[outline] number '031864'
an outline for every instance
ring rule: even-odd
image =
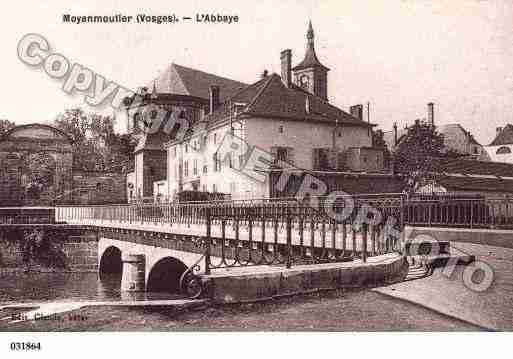
[[[24,351],[37,350],[41,350],[41,345],[39,342],[35,343],[29,342],[11,342],[10,345],[10,349],[14,351]]]

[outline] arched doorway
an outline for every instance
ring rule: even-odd
[[[178,260],[172,257],[165,257],[157,262],[150,271],[147,283],[147,292],[157,292],[180,293],[180,278],[187,268],[185,264]]]

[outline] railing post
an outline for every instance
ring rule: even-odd
[[[404,249],[405,237],[405,208],[407,209],[408,208],[408,204],[405,205],[404,200],[404,195],[401,195],[400,204],[400,236],[399,241],[400,241],[399,245],[401,253],[403,253]],[[396,248],[393,249],[396,250]],[[407,200],[408,202],[408,197]]]
[[[287,205],[286,210],[286,235],[287,255],[286,268],[291,268],[292,260],[292,215],[291,210]]]
[[[210,274],[210,268],[211,260],[210,256],[211,252],[211,226],[212,222],[211,213],[211,208],[207,206],[206,211],[206,240],[205,261],[205,274]]]
[[[367,223],[363,223],[362,228],[362,233],[363,231],[362,238],[363,236],[362,260],[365,264],[367,260],[367,252],[368,230],[368,225]]]
[[[468,202],[470,202],[470,227],[472,230],[473,226],[473,213],[474,201],[472,199]]]

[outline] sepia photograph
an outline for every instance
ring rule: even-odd
[[[326,355],[377,356],[489,355],[485,339],[503,356],[497,339],[506,344],[513,328],[513,4],[510,0],[264,1],[46,1],[18,0],[5,9],[1,29],[0,192],[0,354],[8,358],[22,351],[54,358],[89,353],[141,357],[167,342],[174,355],[225,357],[230,346],[236,355],[306,357]]]

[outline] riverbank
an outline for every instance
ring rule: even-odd
[[[69,312],[59,320],[45,320],[31,321],[9,324],[5,321],[0,321],[0,331],[211,331],[318,331],[383,331],[398,330],[431,331],[474,331],[482,329],[474,325],[436,313],[420,306],[389,297],[367,290],[354,290],[346,291],[339,290],[278,299],[257,303],[204,307],[188,310],[179,310],[172,308],[143,308],[91,307]],[[14,310],[4,311],[1,317],[13,315]]]

